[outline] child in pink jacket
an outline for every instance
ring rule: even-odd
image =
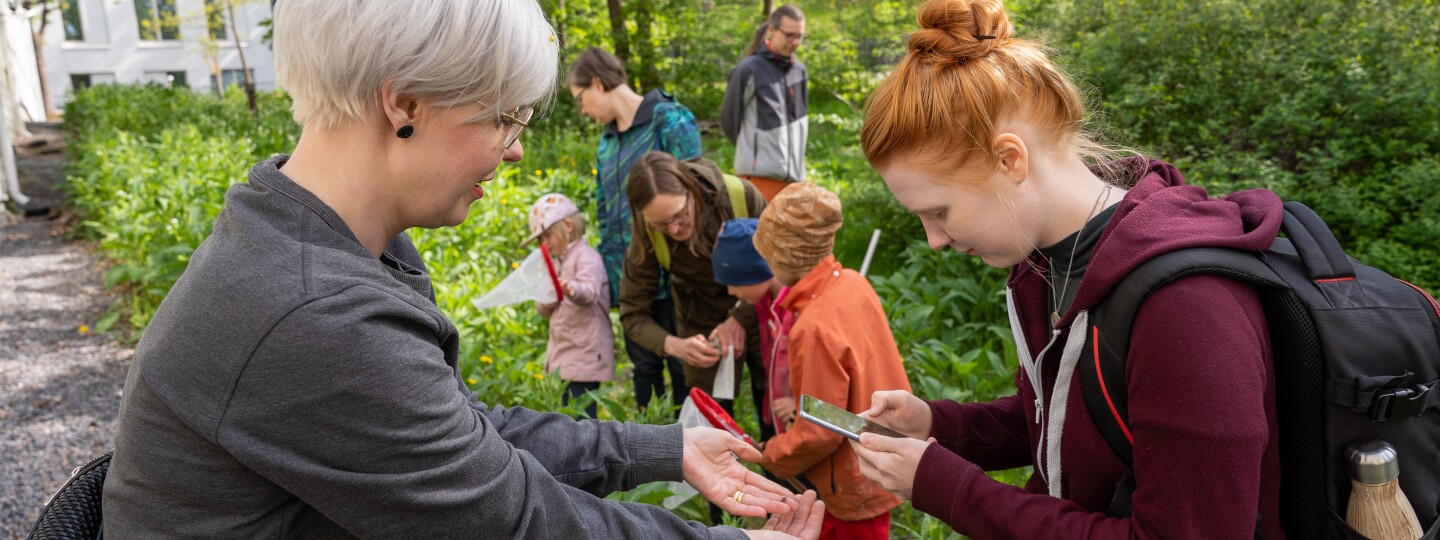
[[[560,194],[545,194],[532,205],[529,217],[530,234],[525,243],[539,239],[548,249],[551,256],[557,260],[558,277],[564,294],[558,303],[536,305],[539,313],[550,320],[545,367],[551,373],[558,371],[561,379],[568,381],[563,403],[586,392],[598,390],[602,382],[614,380],[614,337],[609,314],[609,284],[600,254],[585,241],[586,224],[584,218],[572,201]],[[590,418],[596,418],[597,409],[593,401],[586,410]]]

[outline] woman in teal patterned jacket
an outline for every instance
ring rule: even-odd
[[[630,242],[631,216],[625,185],[630,168],[641,156],[650,151],[664,151],[682,160],[700,156],[700,138],[693,113],[662,89],[653,89],[641,97],[626,84],[626,72],[620,60],[603,49],[591,46],[581,53],[569,69],[567,85],[582,114],[606,126],[595,155],[597,218],[601,241],[599,248],[612,289],[610,298],[618,300],[624,256]],[[626,337],[626,351],[635,367],[634,379],[636,400],[641,409],[647,406],[652,396],[665,393],[664,371],[670,371],[672,399],[676,405],[681,404],[688,393],[681,363],[676,358],[662,359]],[[675,331],[674,302],[668,296],[668,287],[662,286],[652,306],[652,317],[671,333]],[[662,285],[669,277],[662,275]]]

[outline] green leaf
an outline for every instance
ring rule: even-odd
[[[122,314],[118,311],[110,311],[100,318],[95,327],[95,331],[99,333],[108,333],[115,323],[120,319]]]

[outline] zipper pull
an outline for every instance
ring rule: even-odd
[[[1035,409],[1037,413],[1035,417],[1035,422],[1038,426],[1041,422],[1041,417],[1040,413],[1041,409],[1041,398],[1037,397],[1035,400]]]

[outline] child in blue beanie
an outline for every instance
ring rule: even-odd
[[[791,393],[788,357],[785,337],[794,320],[794,315],[779,306],[788,290],[773,275],[768,265],[755,249],[752,238],[758,223],[757,218],[730,219],[723,224],[713,251],[712,262],[716,282],[726,286],[729,293],[754,306],[757,311],[761,336],[762,358],[769,382],[766,397],[760,405],[760,421],[773,427],[777,434],[785,432],[794,420],[796,412],[795,401]]]

